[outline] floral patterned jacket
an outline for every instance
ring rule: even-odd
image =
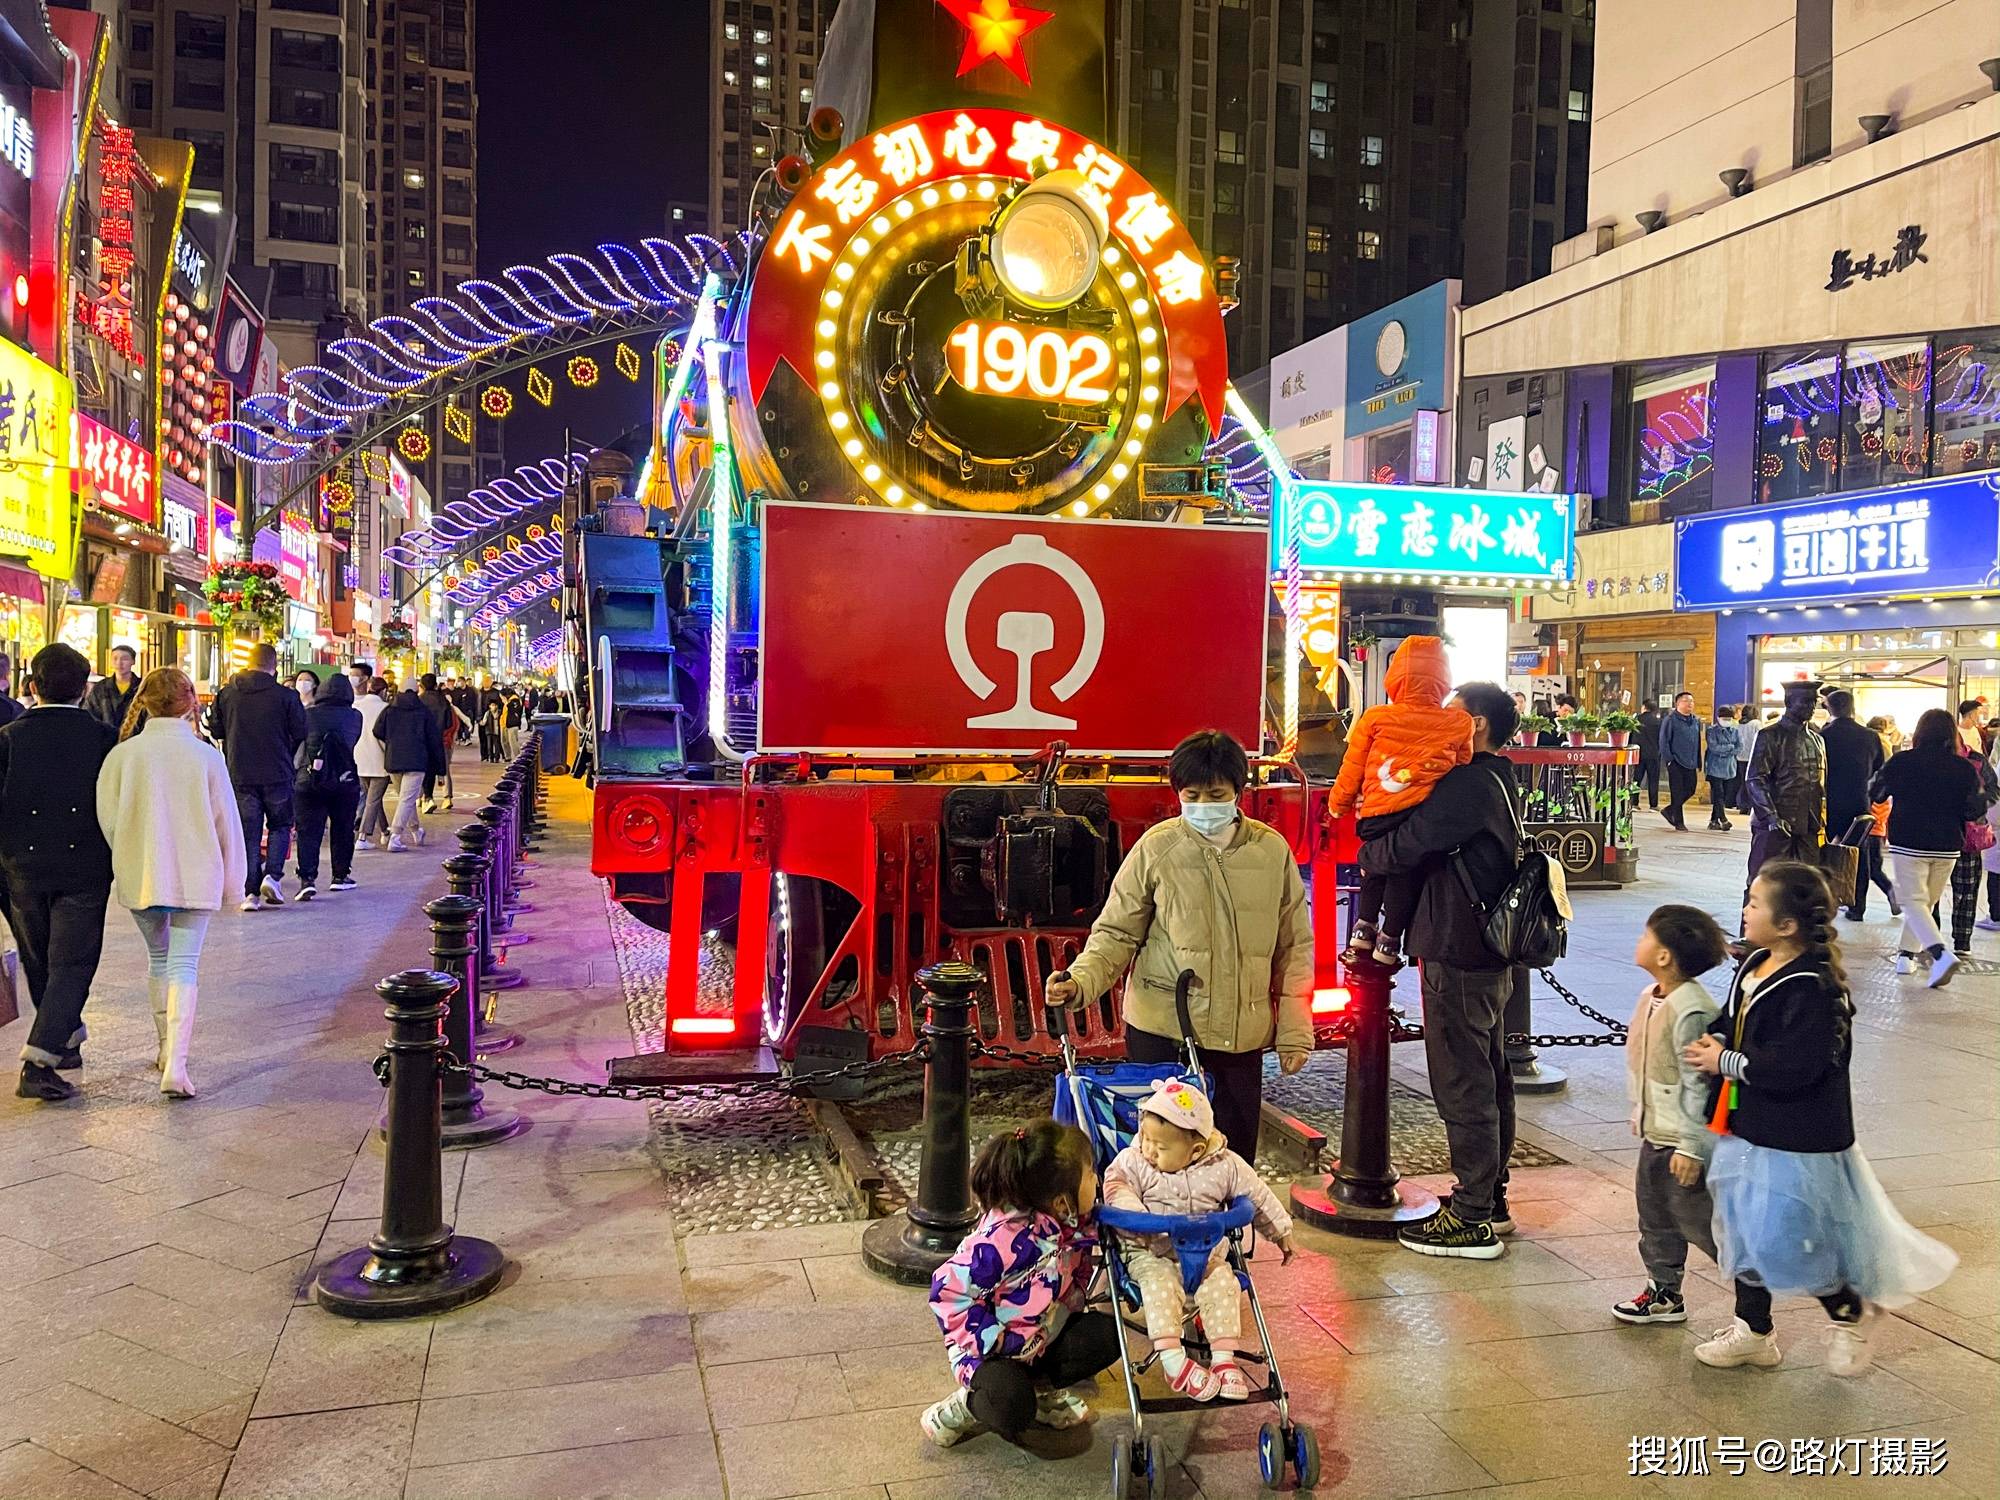
[[[1070,1313],[1083,1309],[1097,1241],[1089,1223],[1071,1224],[1042,1213],[987,1211],[953,1256],[933,1274],[930,1303],[942,1330],[955,1377],[964,1386],[988,1357],[1031,1361],[1043,1353]]]

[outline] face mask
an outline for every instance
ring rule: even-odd
[[[1182,802],[1180,815],[1198,832],[1208,836],[1219,832],[1235,820],[1238,811],[1234,800],[1227,802]]]

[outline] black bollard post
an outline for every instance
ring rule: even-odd
[[[458,990],[449,1003],[444,1026],[446,1051],[469,1066],[478,1051],[476,1020],[480,1001],[477,930],[484,909],[472,898],[448,894],[427,904],[423,909],[432,921],[434,966],[457,981]],[[504,1140],[528,1128],[528,1121],[514,1108],[499,1106],[488,1108],[483,1103],[483,1091],[468,1070],[447,1074],[443,1097],[443,1145],[445,1149],[476,1148]]]
[[[477,890],[472,892],[484,905],[487,919],[480,924],[480,971],[483,992],[520,985],[524,979],[520,972],[499,963],[493,948],[493,915],[495,901],[491,851],[492,830],[486,822],[474,820],[463,825],[455,832],[463,851],[478,861]]]
[[[510,859],[507,844],[505,812],[500,806],[490,803],[477,812],[477,820],[489,830],[487,886],[487,900],[490,928],[496,942],[513,927],[513,919],[505,900],[505,871]]]
[[[1297,1182],[1291,1190],[1292,1211],[1318,1227],[1359,1237],[1392,1238],[1404,1227],[1427,1218],[1439,1207],[1433,1194],[1401,1181],[1390,1160],[1389,1092],[1390,1074],[1390,1007],[1394,969],[1363,959],[1345,969],[1352,1001],[1340,1156],[1332,1173],[1315,1186]]]
[[[503,814],[507,856],[503,869],[504,877],[502,894],[504,910],[513,916],[531,912],[536,908],[519,896],[522,866],[525,860],[521,850],[523,831],[519,816],[518,779],[509,779],[502,782],[494,795],[495,803]]]
[[[1516,1094],[1554,1094],[1566,1089],[1567,1076],[1565,1071],[1541,1061],[1532,1046],[1524,1040],[1518,1044],[1510,1041],[1504,1046]],[[1529,968],[1517,965],[1511,972],[1511,993],[1504,1015],[1503,1030],[1506,1035],[1526,1037],[1533,1032]]]
[[[517,848],[522,857],[517,863],[526,864],[525,854],[539,848],[535,841],[539,831],[533,813],[533,806],[529,790],[534,771],[533,761],[525,762],[517,775],[513,777],[510,785],[517,830]]]
[[[927,1018],[920,1030],[931,1051],[925,1066],[922,1152],[917,1196],[906,1210],[872,1223],[863,1235],[862,1258],[870,1270],[903,1284],[926,1284],[935,1268],[949,1258],[980,1215],[970,1190],[970,1049],[974,1037],[973,998],[985,975],[970,965],[950,960],[921,970],[916,977],[926,993]]]
[[[517,1031],[495,1024],[490,1017],[493,1002],[486,992],[491,986],[481,976],[481,968],[489,966],[491,950],[485,927],[486,914],[483,899],[483,863],[478,857],[469,853],[462,853],[443,861],[450,895],[472,901],[476,917],[471,934],[475,961],[468,966],[477,982],[475,988],[476,999],[471,1008],[475,1027],[474,1046],[475,1053],[498,1053],[520,1045],[524,1039]]]
[[[385,1176],[380,1227],[367,1245],[330,1261],[315,1278],[314,1293],[321,1306],[338,1315],[368,1319],[420,1316],[441,1312],[484,1297],[496,1287],[507,1264],[499,1247],[483,1239],[455,1235],[443,1216],[441,1153],[442,1076],[439,1063],[445,1044],[440,1025],[457,984],[448,973],[410,969],[377,983],[392,1028],[386,1046],[389,1062]]]

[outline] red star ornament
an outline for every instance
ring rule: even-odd
[[[988,59],[998,60],[1025,85],[1031,83],[1022,43],[1028,34],[1052,19],[1054,13],[1017,4],[1014,0],[937,0],[967,31],[966,43],[956,75],[962,77]]]

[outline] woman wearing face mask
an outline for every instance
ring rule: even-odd
[[[1195,971],[1189,1006],[1201,1064],[1211,1080],[1216,1123],[1237,1155],[1255,1161],[1262,1092],[1262,1053],[1275,1044],[1285,1074],[1302,1068],[1314,1044],[1309,1007],[1313,970],[1312,934],[1303,885],[1289,845],[1276,830],[1242,815],[1236,803],[1250,776],[1246,752],[1227,734],[1205,730],[1181,742],[1169,762],[1169,781],[1179,797],[1181,817],[1150,828],[1127,853],[1088,941],[1065,975],[1051,977],[1045,991],[1051,1005],[1094,1003],[1130,967],[1124,998],[1127,1055],[1132,1061],[1171,1063],[1180,1056],[1174,987],[1181,972]]]

